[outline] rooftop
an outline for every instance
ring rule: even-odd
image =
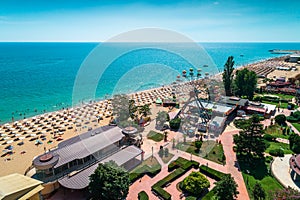
[[[215,103],[213,103],[201,101],[202,104],[205,109],[211,109],[213,111],[225,114],[232,111],[234,108],[233,106],[221,104]],[[194,101],[190,103],[190,105],[196,107],[197,105],[195,101]]]
[[[76,136],[75,139],[70,140],[58,146],[58,148],[50,152],[55,159],[51,159],[45,162],[41,162],[40,158],[45,154],[36,157],[33,162],[35,166],[55,165],[55,168],[56,168],[76,159],[80,159],[90,155],[112,144],[121,140],[124,136],[122,133],[120,128],[115,127],[108,129],[104,129],[100,128],[90,131],[82,135]],[[57,160],[57,154],[58,156],[58,162]],[[57,162],[56,164],[53,162]]]
[[[115,162],[119,166],[121,166],[130,160],[134,158],[142,153],[142,150],[133,145],[128,147],[127,147],[118,152],[103,160],[83,170],[78,172],[71,176],[65,176],[64,178],[60,179],[59,178],[59,183],[63,186],[67,188],[76,189],[82,189],[87,187],[89,183],[89,176],[95,171],[99,164],[100,163],[105,163],[111,161],[111,160]]]
[[[30,189],[35,189],[37,186],[39,190],[36,193],[43,189],[42,185],[41,187],[42,182],[31,178],[20,174],[15,173],[6,176],[0,177],[0,199],[4,199],[6,197],[15,193],[18,193],[22,191]],[[18,199],[25,195],[25,194],[29,192],[27,191],[22,195],[17,197]]]
[[[248,103],[248,99],[244,99],[236,97],[232,97],[222,96],[220,101],[223,103],[225,103],[231,105],[235,105],[244,106]]]

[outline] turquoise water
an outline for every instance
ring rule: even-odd
[[[51,111],[61,109],[72,105],[72,95],[74,83],[77,73],[82,63],[89,54],[98,44],[94,43],[0,43],[0,123],[10,121],[13,115],[15,120],[43,113],[45,111]],[[113,91],[118,92],[133,92],[139,90],[148,89],[172,82],[176,74],[183,69],[189,68],[189,64],[177,57],[160,50],[148,49],[143,51],[136,51],[126,56],[122,56],[111,64],[104,73],[99,82],[95,95],[96,99],[100,99],[110,95]],[[277,56],[279,55],[269,53],[268,50],[273,49],[300,49],[300,43],[205,43],[201,44],[213,60],[221,72],[228,56],[233,55],[237,66]],[[172,68],[172,73],[164,74],[165,70],[171,66]],[[85,100],[89,99],[82,94],[82,99]]]

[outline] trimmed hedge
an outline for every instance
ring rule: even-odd
[[[161,166],[160,165],[156,165],[156,167],[152,168],[150,168],[150,167],[146,165],[142,167],[129,174],[129,176],[131,183],[135,182],[137,179],[141,178],[145,175],[147,174],[148,175],[151,177],[153,177],[158,174],[161,170]]]
[[[158,195],[164,199],[165,200],[171,200],[171,195],[161,187],[157,185],[153,185],[152,187],[152,191],[154,191],[154,193]]]
[[[269,134],[264,134],[263,138],[268,141],[273,141],[277,138]]]
[[[168,165],[168,170],[170,171],[174,170],[174,171],[156,183],[152,186],[152,191],[154,191],[154,192],[165,200],[167,200],[171,199],[171,195],[166,191],[162,188],[165,187],[167,185],[180,177],[188,171],[193,167],[196,169],[199,167],[199,163],[195,161],[190,161],[186,159],[179,157],[179,158],[172,162]]]
[[[221,180],[221,178],[225,175],[226,175],[225,173],[215,170],[205,165],[201,165],[200,168],[200,172],[216,180],[217,181]]]
[[[195,167],[193,168],[198,169],[199,167],[199,163],[195,161],[190,161],[181,157],[178,158],[170,163],[168,166],[168,170],[169,172],[175,170],[173,169],[182,168],[186,170],[187,168],[188,170],[192,168],[190,167]]]
[[[284,151],[281,149],[273,149],[269,151],[269,154],[273,156],[284,157]]]
[[[189,196],[184,199],[186,200],[197,200],[197,197],[191,196]]]
[[[187,171],[181,168],[179,168],[177,169],[173,172],[168,175],[164,178],[153,185],[153,187],[156,186],[164,187],[165,186],[169,183],[175,180],[181,176]]]
[[[149,200],[149,198],[146,192],[144,191],[142,191],[138,193],[138,200]]]

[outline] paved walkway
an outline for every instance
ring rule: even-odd
[[[247,189],[241,172],[239,166],[236,156],[235,152],[233,150],[233,145],[234,147],[233,140],[233,136],[234,134],[238,134],[239,130],[234,130],[232,131],[224,132],[219,138],[219,140],[221,140],[226,158],[226,165],[225,165],[227,173],[231,174],[238,185],[238,189],[239,193],[237,197],[237,199],[244,200],[249,200],[249,197]]]
[[[222,172],[231,174],[237,183],[238,187],[239,194],[237,199],[244,200],[248,200],[249,198],[248,194],[241,172],[239,171],[239,167],[237,162],[235,153],[233,150],[233,135],[238,133],[238,130],[231,129],[231,131],[227,131],[222,134],[219,139],[223,145],[224,151],[226,158],[226,165],[224,166],[201,157],[195,156],[185,152],[171,148],[170,142],[167,146],[169,147],[171,153],[175,155],[172,160],[176,160],[179,156],[185,158],[189,160],[191,159],[196,161],[202,164],[207,165],[212,168]],[[162,166],[162,170],[159,174],[152,178],[146,175],[142,178],[141,182],[137,181],[131,185],[127,199],[136,199],[139,192],[144,190],[149,196],[149,199],[159,199],[151,191],[151,186],[159,180],[160,180],[169,174],[167,170],[167,164],[164,164],[159,157],[155,154],[156,157]],[[180,199],[180,192],[176,188],[176,184],[185,178],[189,173],[186,173],[185,175],[177,180],[173,183],[169,185],[166,189],[172,195],[172,199]],[[212,184],[216,181],[210,180],[212,188],[214,185]]]
[[[271,166],[271,170],[273,174],[280,183],[286,187],[291,187],[299,191],[300,191],[300,189],[294,182],[291,177],[290,173],[289,160],[291,156],[290,153],[289,155],[285,155],[283,158],[277,157],[274,160]]]

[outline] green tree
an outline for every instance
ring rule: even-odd
[[[94,172],[90,177],[90,182],[88,188],[92,199],[95,200],[109,200],[113,199],[117,200],[121,200],[126,198],[129,190],[130,181],[128,172],[126,171],[122,168],[118,166],[115,162],[111,161],[103,164],[101,162]]]
[[[206,177],[202,174],[199,172],[191,172],[191,174],[184,179],[181,184],[182,190],[186,191],[191,194],[197,196],[198,196],[202,193],[203,189],[209,188],[210,187],[210,183]]]
[[[240,96],[240,97],[245,96],[252,101],[257,84],[257,76],[255,72],[251,71],[250,72],[247,68],[243,68],[245,69],[239,70],[236,72],[236,76],[234,80],[234,85],[235,95]]]
[[[139,108],[135,105],[135,101],[131,99],[130,101],[129,99],[129,104],[128,109],[130,118],[132,119],[136,119],[137,118],[137,114],[136,113],[138,109]]]
[[[196,151],[199,152],[203,142],[199,140],[195,141],[195,143]]]
[[[162,146],[160,146],[160,148],[158,152],[158,155],[162,158],[164,155],[164,150]]]
[[[246,126],[243,127],[242,131],[238,132],[240,133],[236,135],[234,135],[234,142],[236,145],[236,151],[238,154],[242,154],[246,153],[247,154],[247,158],[250,159],[254,156],[263,157],[264,154],[263,154],[266,149],[266,146],[262,134],[263,136],[263,127],[261,123],[260,125],[260,120],[258,115],[253,115],[249,120],[250,123]]]
[[[223,83],[225,88],[225,92],[226,96],[232,96],[232,88],[233,82],[234,60],[233,62],[234,57],[233,56],[229,56],[224,66],[224,71],[222,75],[223,75]]]
[[[232,175],[226,174],[228,175],[223,176],[220,181],[217,182],[215,188],[215,194],[217,198],[217,199],[222,200],[233,200],[239,193],[237,189],[238,186],[234,179],[230,176]]]
[[[138,109],[140,114],[145,117],[150,114],[151,114],[149,105],[147,104],[144,105],[139,107],[139,109]]]
[[[181,118],[177,118],[170,120],[169,124],[170,122],[170,128],[176,130],[178,130],[180,126],[181,122]]]
[[[289,145],[291,150],[297,154],[299,154],[300,152],[300,136],[298,134],[292,133],[291,135],[290,133],[289,140]]]
[[[164,150],[164,156],[167,157],[169,156],[169,150],[170,149],[166,148]]]
[[[252,193],[254,200],[264,200],[266,198],[266,194],[260,183],[257,182],[254,187],[252,191]]]
[[[160,127],[162,127],[166,121],[167,122],[169,120],[169,116],[167,112],[165,111],[159,111],[156,118],[156,125]]]
[[[127,95],[123,95],[121,94],[119,95],[115,95],[113,99],[112,98],[113,114],[115,117],[116,115],[117,121],[123,121],[128,120],[129,116],[130,118],[129,111],[129,100]]]
[[[286,123],[286,116],[282,114],[278,114],[280,115],[275,116],[275,122],[280,125],[285,125]]]

